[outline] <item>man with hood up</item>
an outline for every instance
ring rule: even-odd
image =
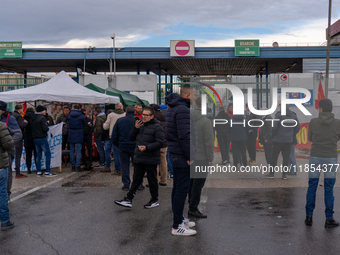
[[[300,129],[300,125],[296,114],[289,109],[289,105],[286,105],[286,115],[282,115],[281,111],[278,111],[275,115],[274,119],[280,120],[279,121],[275,121],[272,129],[273,145],[273,150],[272,154],[271,167],[274,168],[277,164],[278,157],[281,151],[283,159],[282,179],[287,179],[287,173],[289,169],[289,161],[291,149],[291,146],[293,142],[293,136],[297,134]],[[269,173],[264,177],[268,178],[274,178],[274,172],[272,168]],[[283,127],[282,123],[285,119],[284,125]]]
[[[173,219],[172,232],[173,235],[180,235],[187,236],[194,235],[198,232],[189,228],[195,226],[195,223],[189,221],[183,217],[183,212],[186,198],[189,191],[190,183],[190,166],[195,158],[197,149],[197,138],[194,119],[190,113],[190,100],[195,98],[195,89],[186,84],[181,87],[180,94],[174,93],[171,94],[166,97],[166,104],[170,107],[166,113],[166,135],[170,161],[171,161],[173,168],[173,179],[172,202]]]
[[[308,139],[312,143],[309,164],[309,180],[306,201],[306,218],[305,223],[308,227],[312,225],[312,221],[313,211],[315,207],[316,194],[321,170],[324,174],[324,200],[326,209],[325,212],[326,219],[325,224],[325,228],[339,227],[339,222],[335,221],[333,217],[334,200],[333,189],[336,179],[336,173],[337,169],[336,164],[338,164],[337,142],[340,140],[340,120],[334,118],[334,114],[332,112],[333,105],[331,99],[323,99],[319,101],[319,117],[311,120],[309,124]]]
[[[72,109],[70,113],[68,116],[69,130],[68,141],[70,148],[70,160],[72,167],[72,171],[81,172],[82,170],[80,166],[81,164],[81,158],[82,152],[81,154],[83,139],[83,131],[85,124],[85,117],[81,110],[81,106],[79,105],[75,105],[73,111]],[[76,151],[76,161],[75,158],[75,149]]]

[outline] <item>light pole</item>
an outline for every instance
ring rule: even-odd
[[[327,38],[327,47],[326,64],[326,71],[325,88],[325,98],[328,98],[328,93],[329,75],[329,67],[330,49],[330,44],[331,22],[331,18],[332,0],[329,0],[329,6],[328,21]]]
[[[113,76],[114,80],[113,86],[115,89],[116,85],[116,66],[115,51],[115,36],[114,32],[111,36],[111,38],[113,41],[113,64],[114,78]],[[112,65],[111,63],[110,70],[112,76]]]

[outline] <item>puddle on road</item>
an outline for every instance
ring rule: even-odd
[[[74,179],[68,182],[63,183],[62,186],[63,187],[110,187],[110,183],[101,181],[94,178],[94,176],[96,173],[97,172],[93,170],[81,175]]]

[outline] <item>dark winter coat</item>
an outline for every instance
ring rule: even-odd
[[[271,139],[272,125],[272,121],[265,121],[273,118],[269,115],[267,115],[263,117],[262,120],[264,123],[264,124],[259,130],[259,142],[263,145],[265,144],[265,140],[269,140],[268,141]]]
[[[136,163],[155,165],[158,165],[160,162],[160,149],[162,148],[164,141],[164,131],[161,125],[158,120],[153,119],[143,124],[138,130],[135,126],[132,130],[129,137],[131,141],[136,141],[136,147],[134,153],[134,157],[133,162]],[[146,146],[146,150],[142,152],[138,149],[138,145],[142,145]]]
[[[312,143],[310,155],[315,157],[336,158],[338,157],[337,148],[337,143],[340,139],[340,120],[334,118],[334,114],[329,112],[320,112],[318,118],[314,118],[310,121],[309,125],[308,138],[311,143]]]
[[[159,121],[163,128],[165,136],[164,143],[162,147],[162,148],[166,148],[167,146],[166,134],[165,119],[165,113],[161,111],[155,111],[154,118],[155,118]]]
[[[233,123],[231,130],[230,140],[233,142],[243,142],[247,141],[247,125],[245,119],[243,115],[233,115],[232,121]],[[234,124],[235,123],[240,123],[242,124]],[[245,123],[245,127],[243,123]]]
[[[69,127],[68,119],[67,116],[66,116],[62,113],[57,119],[56,125],[57,124],[58,124],[62,122],[64,122],[62,131],[62,135],[68,135]]]
[[[31,121],[32,117],[34,114],[33,112],[26,112],[24,118],[28,123],[24,130],[24,146],[27,147],[35,147],[34,140],[32,133],[32,125]]]
[[[47,134],[48,130],[49,130],[47,121],[45,117],[45,116],[40,113],[34,113],[31,117],[31,121],[32,135],[34,139],[39,138],[47,138]]]
[[[48,126],[50,126],[54,125],[54,121],[52,117],[50,115],[49,116],[47,112],[45,116],[45,117],[48,122]]]
[[[1,123],[0,124],[0,169],[6,168],[9,167],[9,159],[7,151],[11,150],[13,148],[14,142],[10,134],[6,125],[7,124]]]
[[[125,117],[119,118],[114,126],[111,138],[113,144],[118,147],[136,145],[136,142],[130,140],[130,134],[135,125],[135,121],[134,117],[135,117],[134,113],[127,113]]]
[[[229,136],[231,131],[230,124],[230,122],[231,118],[229,114],[228,115],[225,111],[221,111],[216,115],[215,120],[219,119],[226,120],[229,122],[225,124],[217,124],[218,122],[215,123],[215,129],[217,133],[217,135],[225,135]],[[222,121],[220,122],[221,123],[222,123]]]
[[[278,119],[280,121],[274,121],[274,125],[272,129],[272,136],[274,137],[273,141],[275,142],[286,143],[293,143],[293,136],[297,134],[298,133],[300,129],[300,125],[298,120],[296,114],[289,109],[287,107],[286,111],[286,115],[281,115],[281,111],[277,112],[274,119]],[[280,122],[286,119],[291,119],[296,121],[298,123],[297,124],[294,128],[295,122],[293,121],[286,121],[284,122],[285,128]]]
[[[171,154],[182,155],[185,159],[187,161],[195,159],[196,154],[197,150],[197,136],[196,132],[195,123],[189,109],[191,103],[176,93],[172,93],[165,98],[166,103],[169,107],[165,114],[166,122],[167,140],[168,150]]]
[[[79,110],[73,110],[69,113],[68,118],[69,128],[68,139],[68,143],[72,143],[74,144],[79,143],[83,143],[83,129],[85,125],[85,117],[83,113]]]

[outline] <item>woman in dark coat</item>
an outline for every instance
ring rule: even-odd
[[[31,121],[30,123],[31,118],[35,111],[34,108],[27,108],[24,117],[25,120],[27,120],[28,124],[24,129],[24,145],[26,153],[26,159],[27,173],[30,174],[31,174],[32,157],[32,152],[34,152],[34,161],[36,161],[36,151],[34,141],[32,134]]]

